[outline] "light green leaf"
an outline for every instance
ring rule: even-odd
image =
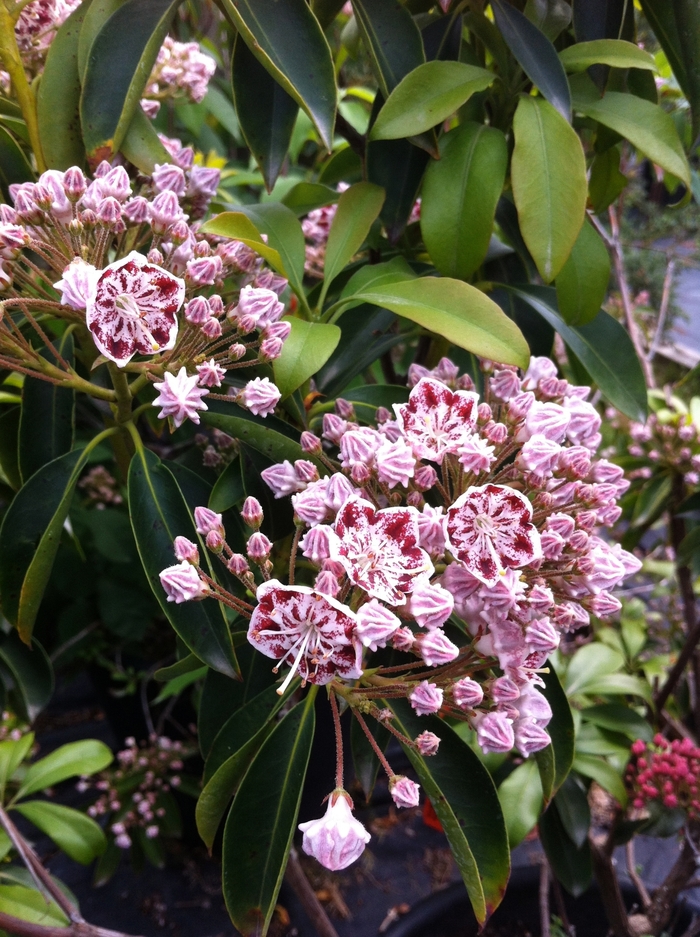
[[[396,139],[416,135],[431,129],[451,115],[475,93],[483,90],[491,85],[496,77],[494,73],[478,67],[454,61],[432,61],[420,65],[404,77],[390,94],[379,112],[370,132],[370,140]]]
[[[574,760],[573,769],[583,775],[594,780],[609,793],[624,807],[627,803],[627,794],[622,777],[614,768],[601,757],[591,755],[577,754]]]
[[[170,162],[172,158],[163,145],[152,123],[139,105],[135,111],[121,145],[121,153],[144,174],[151,175],[156,165]]]
[[[240,212],[224,212],[205,222],[200,229],[202,232],[241,241],[254,250],[262,257],[279,273],[284,276],[288,275],[279,252],[270,247],[261,239],[259,230],[247,215]]]
[[[104,743],[91,739],[65,744],[30,766],[14,799],[19,800],[28,795],[52,786],[71,777],[92,774],[107,767],[113,760],[112,753]]]
[[[602,64],[619,68],[635,68],[656,71],[656,64],[653,56],[635,44],[621,39],[600,39],[592,41],[579,42],[568,47],[558,54],[566,70],[572,72],[582,71],[595,64]]]
[[[46,801],[31,801],[16,805],[15,809],[52,839],[57,846],[71,858],[82,864],[87,865],[104,852],[107,846],[106,836],[98,824],[87,815],[77,810],[59,804]]]
[[[602,728],[623,734],[632,740],[640,739],[651,742],[653,735],[653,729],[645,719],[628,706],[617,703],[609,703],[588,707],[580,711],[582,719]]]
[[[542,810],[543,802],[542,788],[537,764],[531,757],[514,770],[498,788],[498,796],[504,815],[510,848],[515,848],[535,826]]]
[[[529,361],[529,347],[515,323],[507,317],[497,305],[478,289],[455,279],[426,277],[400,283],[374,286],[357,295],[358,299],[390,310],[449,340],[453,344],[479,355],[501,363],[513,364],[526,368]]]
[[[338,201],[339,195],[337,191],[329,186],[317,183],[301,182],[293,186],[280,200],[298,216],[302,216],[315,209],[324,206],[329,205]]]
[[[205,665],[198,668],[178,675],[168,680],[164,687],[153,701],[153,704],[158,704],[171,697],[180,694],[189,686],[205,677],[209,668]]]
[[[556,278],[556,288],[559,311],[566,322],[572,325],[585,325],[597,316],[606,297],[610,276],[610,258],[607,248],[591,223],[586,219],[567,261]]]
[[[585,116],[595,120],[623,136],[653,162],[681,180],[689,187],[691,183],[689,166],[673,118],[659,106],[634,95],[610,91],[601,99],[574,97],[574,108]]]
[[[628,179],[620,170],[620,149],[616,145],[595,156],[590,168],[589,183],[589,195],[591,203],[595,212],[600,213],[616,200],[628,183]]]
[[[565,263],[577,238],[584,220],[587,189],[585,158],[580,140],[571,126],[552,105],[542,99],[521,97],[517,107],[513,125],[515,142],[511,166],[511,181],[522,235],[543,279],[548,283],[555,278]]]
[[[34,733],[29,733],[16,740],[8,739],[0,742],[0,801],[4,802],[5,790],[8,780],[12,778],[16,770],[29,753],[35,740]]]
[[[322,367],[330,357],[337,346],[341,335],[340,328],[336,325],[307,321],[296,318],[288,319],[292,327],[289,335],[284,344],[281,355],[273,361],[274,380],[284,399],[300,387]]]
[[[38,890],[21,885],[0,885],[0,912],[29,922],[47,927],[65,927],[68,934],[68,920],[55,901],[46,899]]]
[[[579,648],[570,660],[565,676],[562,682],[567,696],[571,697],[578,693],[586,693],[589,685],[603,676],[621,671],[624,665],[624,659],[621,654],[601,643],[593,643]]]
[[[333,280],[343,269],[359,249],[365,240],[373,223],[380,213],[385,197],[383,189],[371,183],[361,181],[343,192],[338,201],[338,206],[331,225],[327,242],[324,266],[324,282],[318,307],[322,307],[326,293]]]

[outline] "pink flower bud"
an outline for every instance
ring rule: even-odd
[[[520,689],[513,680],[506,676],[503,676],[495,679],[491,685],[490,691],[490,695],[495,703],[513,702],[520,697]]]
[[[156,248],[151,248],[147,255],[147,259],[149,263],[157,265],[162,265],[164,261],[164,257],[160,250]]]
[[[528,391],[518,394],[509,401],[507,411],[507,418],[510,423],[518,423],[524,419],[535,402],[535,397],[533,393]]]
[[[265,269],[256,276],[254,283],[255,287],[270,290],[274,292],[279,296],[283,293],[289,283],[285,278],[276,274],[271,270]]]
[[[123,166],[116,166],[105,172],[100,178],[100,189],[105,197],[112,197],[121,202],[125,201],[131,194],[131,186],[128,174]]]
[[[422,681],[411,693],[409,697],[410,703],[413,708],[419,716],[437,713],[440,709],[443,703],[443,690],[436,685],[427,681]]]
[[[268,338],[261,342],[259,350],[259,358],[263,361],[268,362],[279,358],[282,352],[283,343],[280,339],[274,338]]]
[[[488,444],[486,440],[476,434],[469,434],[458,450],[459,461],[466,471],[478,474],[488,471],[495,460],[494,447]]]
[[[265,378],[256,378],[248,382],[242,391],[241,398],[243,405],[255,415],[266,417],[273,412],[281,397],[280,391],[269,379]]]
[[[517,463],[529,471],[541,476],[550,476],[558,464],[560,455],[563,451],[560,445],[541,434],[535,434],[524,444],[517,457]]]
[[[207,533],[205,541],[208,548],[213,552],[218,554],[223,550],[224,542],[224,538],[218,530],[211,530]]]
[[[340,473],[335,473],[329,478],[326,489],[325,496],[325,502],[328,508],[334,512],[338,512],[348,498],[355,493],[355,489],[345,476]]]
[[[570,412],[557,404],[548,402],[544,403],[537,401],[528,410],[525,426],[527,433],[526,438],[539,433],[549,440],[559,443],[563,441],[571,418]]]
[[[258,531],[251,535],[247,543],[247,555],[255,562],[259,562],[268,558],[272,548],[272,543],[265,535]]]
[[[171,190],[179,197],[184,196],[186,188],[186,181],[184,172],[181,168],[173,164],[165,163],[167,164],[156,164],[152,176],[154,186],[157,192],[161,192],[167,190]]]
[[[331,557],[331,542],[336,539],[333,529],[325,525],[320,524],[311,528],[305,535],[300,542],[300,548],[304,556],[310,559],[314,564],[318,564]]]
[[[282,342],[286,341],[291,331],[291,323],[288,319],[283,321],[277,321],[266,325],[266,326],[260,336],[266,339],[271,338],[279,339]]]
[[[322,433],[323,437],[337,445],[340,445],[341,440],[348,427],[347,422],[336,415],[337,414],[327,413],[323,417],[323,429]]]
[[[431,465],[422,465],[415,470],[414,479],[414,484],[419,491],[426,491],[432,488],[436,484],[438,477],[436,470]]]
[[[426,580],[421,580],[414,589],[408,602],[407,609],[421,628],[433,629],[441,627],[451,615],[454,607],[454,599],[450,592],[437,583],[432,584]]]
[[[188,282],[196,286],[212,285],[222,276],[223,270],[221,258],[217,255],[206,257],[196,258],[187,262],[186,267],[185,277]]]
[[[507,753],[513,748],[515,741],[512,720],[508,718],[502,712],[491,712],[484,714],[480,714],[474,719],[477,735],[477,740],[484,754],[495,753]]]
[[[509,401],[519,393],[521,389],[520,380],[516,370],[510,369],[495,370],[490,380],[490,389],[493,396],[502,401]]]
[[[235,575],[239,577],[244,577],[251,572],[248,562],[242,554],[234,553],[227,562],[227,568]]]
[[[111,197],[103,199],[99,204],[96,215],[98,222],[102,225],[109,228],[114,228],[121,219],[121,206],[118,200]]]
[[[427,757],[437,754],[440,742],[440,738],[435,734],[429,731],[425,731],[415,738],[416,747],[418,751],[422,756]]]
[[[294,464],[294,469],[297,476],[300,480],[306,484],[309,484],[319,479],[319,475],[318,470],[315,464],[307,460],[296,460]]]
[[[159,576],[161,584],[167,595],[167,601],[179,604],[188,601],[203,599],[209,591],[207,584],[200,579],[196,569],[188,561],[183,561],[179,565],[171,566],[160,572]]]
[[[211,530],[215,530],[223,537],[225,534],[222,519],[222,515],[218,514],[206,507],[201,506],[194,508],[194,516],[197,533],[206,536]]]
[[[472,709],[481,704],[484,696],[483,690],[480,684],[471,678],[466,677],[452,684],[452,693],[453,699],[457,706],[463,709]]]
[[[246,498],[241,511],[241,516],[245,523],[252,528],[258,529],[262,523],[264,515],[262,507],[260,503],[255,497],[250,496]]]
[[[392,638],[400,628],[401,623],[399,618],[388,609],[375,599],[371,599],[361,606],[357,613],[356,633],[363,645],[374,651],[379,647],[385,647],[388,639]],[[414,637],[411,633],[411,643]]]
[[[391,488],[399,484],[406,487],[413,476],[416,460],[411,449],[403,440],[400,439],[393,443],[383,443],[375,453],[375,465],[379,481]]]
[[[197,366],[198,380],[198,385],[206,387],[220,387],[227,370],[222,367],[213,358]]]
[[[212,314],[209,302],[205,297],[197,296],[188,302],[184,307],[185,317],[187,321],[197,325],[202,325],[211,318]]]
[[[591,454],[584,446],[573,446],[562,450],[559,457],[558,467],[569,479],[583,479],[588,475],[591,469]]]
[[[234,361],[237,361],[241,359],[245,356],[247,350],[244,344],[238,343],[234,343],[229,348],[229,353]]]
[[[390,779],[389,784],[389,788],[392,799],[398,808],[416,808],[419,804],[419,786],[409,778],[397,775]]]
[[[548,617],[542,617],[544,618],[536,619],[529,624],[526,630],[526,637],[528,644],[536,650],[548,653],[554,650],[559,646],[560,640],[559,634]]]
[[[489,442],[495,446],[501,446],[506,440],[508,436],[508,428],[504,423],[496,422],[488,423],[481,433],[487,438]]]
[[[621,602],[615,597],[607,592],[603,591],[597,595],[586,598],[585,605],[599,618],[608,618],[618,613],[622,607]]]
[[[354,407],[352,403],[342,398],[338,398],[335,403],[336,412],[342,419],[355,421],[356,417]]]
[[[308,431],[304,431],[301,435],[300,440],[300,444],[302,449],[305,453],[317,455],[322,452],[322,443],[320,438],[314,434]]]
[[[158,234],[165,234],[169,227],[179,221],[183,218],[183,213],[180,207],[178,199],[174,192],[167,190],[156,196],[150,204],[150,220],[153,231]]]
[[[124,220],[130,224],[136,225],[140,225],[148,222],[150,215],[150,205],[147,199],[141,196],[137,196],[128,200],[122,209],[122,213]]]
[[[342,870],[358,859],[371,837],[363,825],[352,816],[352,802],[350,797],[345,791],[334,791],[330,796],[325,817],[300,824],[299,829],[304,833],[302,847],[305,853],[315,858],[323,866],[332,871]]]
[[[260,473],[263,480],[271,489],[277,499],[287,496],[295,492],[302,491],[305,487],[305,483],[300,480],[295,471],[293,465],[286,460],[282,463],[273,465],[265,469]]]
[[[415,643],[423,659],[428,666],[440,666],[454,660],[459,654],[459,648],[450,641],[441,629],[437,628],[432,631],[417,635]]]
[[[371,471],[365,464],[357,463],[353,465],[350,473],[353,480],[357,485],[361,486],[367,483],[371,477]]]
[[[492,416],[492,411],[490,406],[486,403],[482,403],[478,405],[477,412],[477,419],[479,423],[483,425],[487,423],[491,420]]]
[[[200,327],[202,332],[208,339],[213,340],[219,338],[222,333],[222,327],[220,322],[216,318],[212,317],[205,321]]]
[[[392,646],[397,650],[404,652],[409,652],[413,649],[415,642],[415,636],[409,627],[401,627],[396,630],[391,639]]]
[[[547,747],[551,741],[550,737],[544,728],[540,727],[533,719],[526,718],[517,720],[514,725],[514,744],[522,755],[526,757]]]
[[[174,550],[176,558],[181,562],[186,561],[195,565],[199,565],[199,552],[197,546],[189,540],[182,536],[177,536],[174,542]]]
[[[338,578],[331,572],[323,569],[316,578],[314,585],[315,591],[334,597],[338,595],[341,587]]]
[[[87,184],[85,176],[82,170],[78,166],[74,166],[66,170],[63,177],[63,187],[66,195],[71,202],[77,202],[82,196],[87,188]]]

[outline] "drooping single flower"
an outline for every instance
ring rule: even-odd
[[[445,453],[456,453],[476,426],[476,410],[478,403],[478,394],[466,391],[452,391],[442,382],[433,378],[423,377],[413,389],[406,404],[394,406],[398,422],[407,442],[412,448],[416,456],[442,463]]]
[[[302,847],[305,853],[317,859],[321,865],[332,871],[342,870],[358,859],[371,837],[363,825],[352,816],[352,800],[344,790],[333,791],[329,798],[326,813],[323,818],[299,824],[299,830],[303,832]]]
[[[103,269],[90,290],[86,305],[86,323],[99,350],[108,358],[120,366],[126,365],[136,353],[150,355],[172,348],[176,341],[178,329],[177,313],[185,299],[185,281],[150,262],[142,254],[132,251],[127,257],[119,260]]]
[[[447,512],[445,525],[448,548],[454,557],[475,577],[488,586],[493,586],[508,568],[521,568],[540,558],[541,554],[540,536],[532,521],[532,506],[524,495],[510,487],[488,484],[480,487],[471,488],[457,499]]]
[[[419,547],[418,512],[413,507],[376,510],[370,502],[358,498],[349,498],[339,511],[335,523],[336,540],[331,543],[331,556],[344,566],[351,581],[362,588],[370,596],[395,605],[402,605],[416,583],[416,576],[433,574],[433,565],[427,553]]]
[[[176,376],[169,372],[165,372],[163,382],[155,382],[154,387],[160,392],[153,402],[153,406],[161,406],[159,418],[172,417],[175,427],[179,427],[188,418],[197,425],[201,421],[197,410],[208,410],[207,406],[201,399],[210,392],[198,386],[198,375],[187,376],[186,368],[182,367]]]
[[[209,586],[200,578],[196,569],[186,559],[178,564],[167,568],[159,573],[161,584],[166,592],[168,602],[173,602],[177,604],[204,598],[209,593]]]
[[[337,675],[350,681],[362,676],[361,659],[362,646],[355,633],[357,617],[349,608],[331,597],[304,586],[285,586],[276,580],[269,580],[257,589],[258,604],[252,615],[248,631],[248,641],[265,655],[277,660],[277,668],[289,659],[292,667],[278,692],[283,692],[296,672],[305,681],[321,685],[328,683]]]

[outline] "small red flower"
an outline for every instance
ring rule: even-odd
[[[103,354],[118,365],[123,367],[136,353],[150,355],[172,348],[176,342],[178,328],[177,313],[184,301],[185,291],[184,281],[158,266],[148,263],[147,258],[137,252],[131,252],[127,257],[107,266],[99,275],[87,299],[86,310],[86,321],[96,345]]]
[[[417,457],[442,463],[445,453],[456,453],[464,443],[476,426],[476,410],[478,403],[478,394],[466,391],[453,391],[439,380],[425,377],[418,382],[411,392],[407,404],[395,406],[395,411],[406,440]]]
[[[532,506],[526,497],[516,490],[509,487],[490,484],[469,489],[448,509],[445,524],[448,550],[475,577],[488,586],[495,585],[508,568],[521,568],[542,557],[539,532],[532,523]]]

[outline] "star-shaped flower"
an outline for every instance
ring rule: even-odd
[[[447,510],[445,526],[448,550],[475,577],[488,586],[494,586],[508,568],[519,568],[527,565],[541,557],[540,535],[532,522],[532,506],[525,496],[510,487],[489,484],[469,489]]]
[[[178,328],[177,313],[184,301],[185,291],[184,281],[156,265],[149,263],[146,257],[133,250],[128,256],[104,268],[90,290],[86,304],[86,322],[99,351],[122,368],[137,353],[150,355],[172,348],[176,342]]]
[[[266,656],[277,659],[276,671],[288,659],[292,667],[278,692],[283,693],[296,672],[305,681],[321,685],[328,684],[336,675],[352,681],[362,675],[361,660],[362,646],[355,633],[357,620],[355,614],[346,606],[331,597],[304,586],[285,586],[276,580],[269,580],[257,589],[258,604],[251,618],[248,633],[248,641]]]
[[[403,431],[406,441],[412,448],[417,457],[442,463],[445,453],[456,453],[476,426],[477,394],[461,390],[453,391],[442,382],[433,378],[423,377],[414,387],[406,404],[394,406],[399,425]]]
[[[350,498],[340,510],[334,523],[337,536],[330,544],[332,558],[342,563],[351,581],[362,588],[370,596],[395,605],[405,604],[407,594],[412,591],[418,576],[433,574],[433,565],[427,553],[419,547],[418,511],[411,507],[376,510],[371,503],[359,498]]]
[[[188,377],[186,369],[182,367],[177,375],[165,371],[163,382],[154,383],[154,387],[159,391],[159,395],[153,400],[153,405],[162,407],[159,418],[172,417],[175,427],[179,427],[188,418],[197,425],[201,421],[197,410],[208,410],[207,406],[201,399],[209,393],[208,389],[197,387],[199,378],[197,374]]]

